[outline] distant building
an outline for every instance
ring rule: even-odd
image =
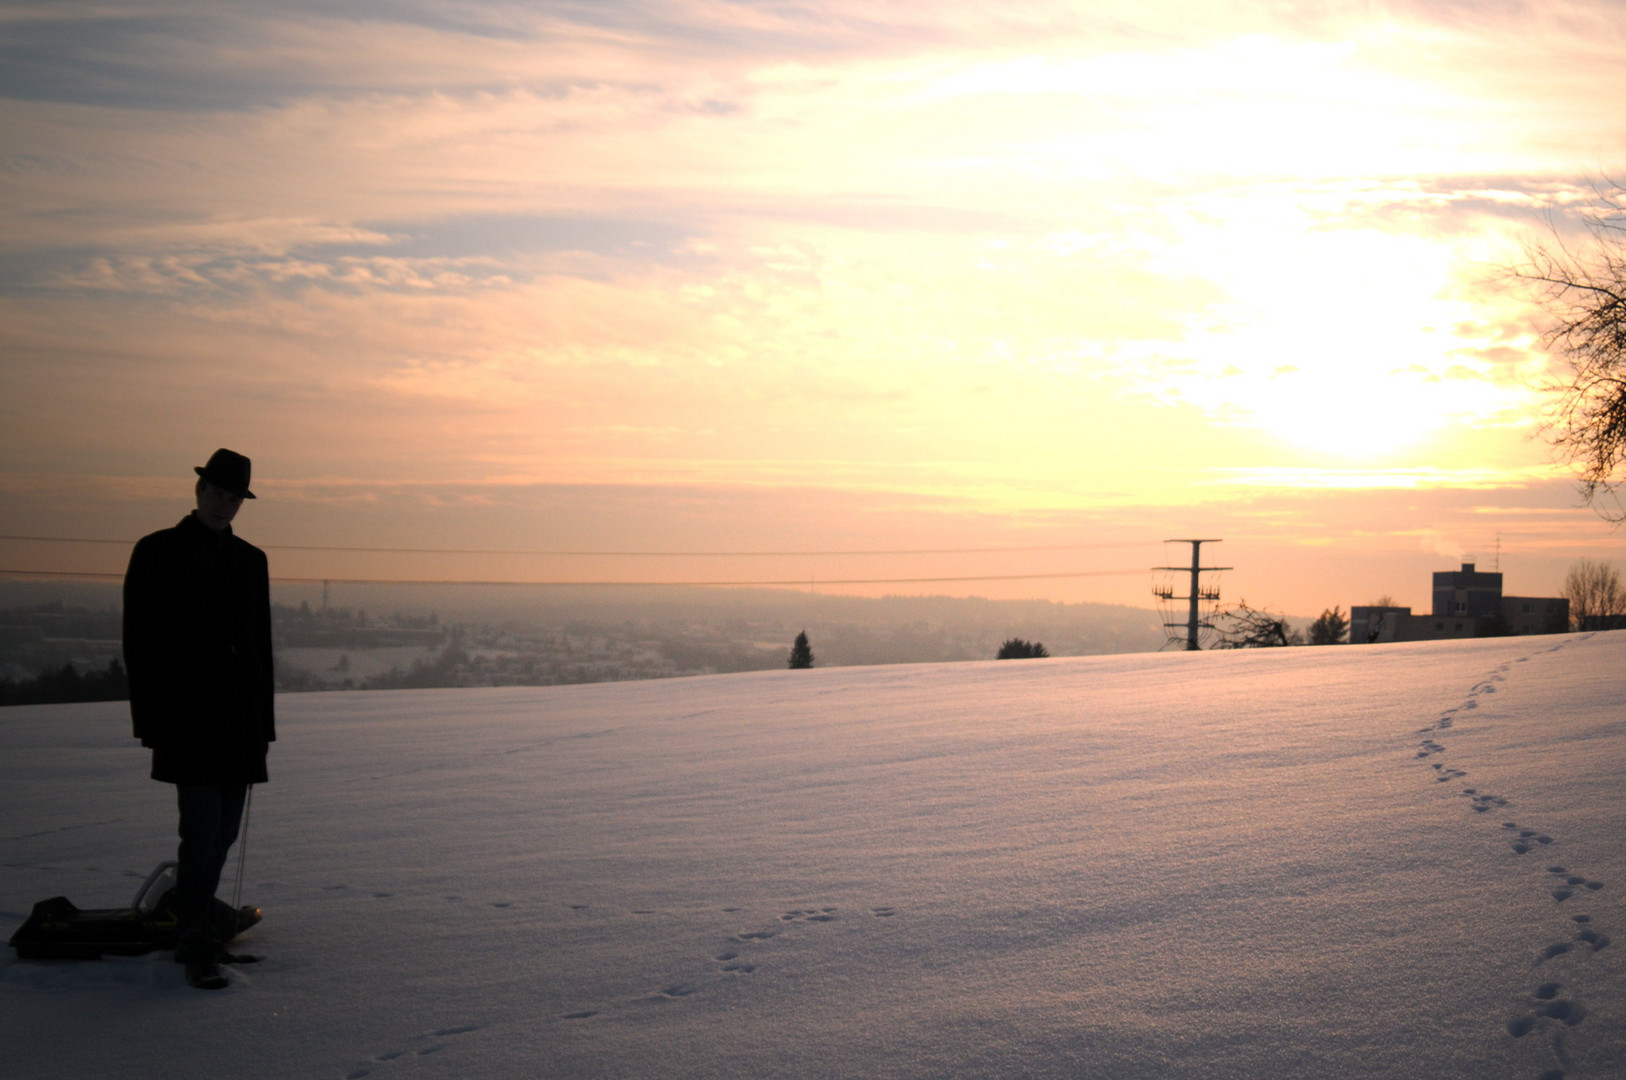
[[[1501,572],[1478,572],[1474,563],[1464,563],[1459,571],[1434,572],[1431,615],[1414,614],[1408,606],[1355,606],[1350,610],[1350,643],[1428,640],[1490,636],[1561,633],[1569,630],[1569,603],[1568,599],[1503,596]]]

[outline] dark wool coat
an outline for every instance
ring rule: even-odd
[[[124,582],[123,644],[135,738],[154,750],[152,778],[173,783],[222,785],[265,782],[268,743],[275,739],[268,563],[263,552],[226,529],[216,533],[190,515],[174,527],[146,535],[135,546]]]

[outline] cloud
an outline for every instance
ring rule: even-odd
[[[14,4],[0,11],[0,98],[9,137],[0,162],[0,345],[6,352],[0,447],[16,472],[105,475],[241,440],[291,483],[322,477],[396,506],[375,523],[409,529],[412,515],[482,506],[450,493],[425,502],[414,483],[493,494],[510,481],[681,491],[795,489],[810,505],[879,519],[889,499],[919,515],[1003,516],[1028,528],[1141,519],[1202,535],[1202,520],[1290,522],[1324,545],[1368,497],[1410,528],[1463,489],[1492,506],[1560,490],[1523,434],[1544,359],[1522,300],[1485,289],[1478,275],[1512,254],[1545,212],[1566,213],[1618,151],[1619,36],[1602,5],[1329,4],[1287,11],[1249,3],[1012,4],[635,2],[423,3]],[[552,513],[538,501],[509,519],[514,529]]]

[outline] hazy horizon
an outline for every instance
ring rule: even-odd
[[[1211,537],[1226,599],[1299,614],[1381,597],[1426,608],[1429,574],[1469,561],[1503,570],[1508,593],[1553,596],[1574,559],[1621,560],[1626,538],[1587,508],[1540,436],[1544,383],[1560,370],[1540,346],[1541,314],[1495,279],[1534,240],[1574,240],[1594,188],[1626,173],[1626,12],[1606,0],[1496,4],[1412,0],[1275,9],[1241,2],[923,5],[857,0],[790,5],[693,0],[356,5],[135,0],[115,6],[0,1],[0,356],[0,571],[122,572],[130,542],[187,512],[194,467],[222,445],[253,457],[256,494],[238,520],[281,578],[766,583],[856,594],[934,593],[1152,606],[1150,568],[1185,558],[1166,538]]]

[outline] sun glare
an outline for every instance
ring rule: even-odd
[[[1471,357],[1485,342],[1466,339],[1458,327],[1475,324],[1473,306],[1454,295],[1458,265],[1447,245],[1423,235],[1344,226],[1337,214],[1313,213],[1280,192],[1201,204],[1172,227],[1178,238],[1158,255],[1158,261],[1214,281],[1229,295],[1191,318],[1179,359],[1154,380],[1159,391],[1305,451],[1361,458],[1398,454],[1451,423],[1501,423],[1528,391],[1499,381],[1495,372]]]

